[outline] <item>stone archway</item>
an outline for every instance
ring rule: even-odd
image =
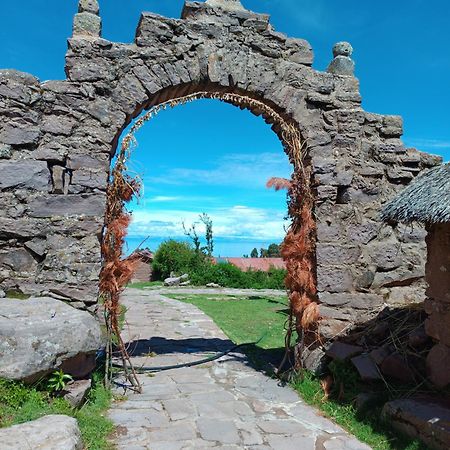
[[[320,303],[321,332],[324,337],[335,336],[356,322],[366,320],[385,303],[403,298],[409,284],[421,282],[424,246],[422,235],[392,226],[381,227],[378,217],[380,207],[423,169],[438,163],[438,159],[413,149],[406,149],[401,141],[402,121],[400,117],[371,114],[362,110],[358,81],[353,75],[350,46],[335,45],[333,59],[326,73],[312,69],[313,55],[310,45],[304,40],[290,38],[274,30],[268,16],[245,10],[237,0],[209,0],[205,3],[186,2],[179,21],[143,12],[132,44],[114,43],[101,38],[101,22],[97,0],[80,0],[66,59],[67,80],[40,82],[33,76],[11,70],[0,71],[0,165],[3,176],[0,180],[0,198],[4,207],[0,215],[0,287],[6,291],[19,290],[26,294],[48,293],[81,308],[95,308],[101,259],[100,250],[109,162],[122,130],[143,110],[166,100],[198,91],[237,93],[260,100],[297,126],[307,143],[317,228],[316,257],[318,299]]]

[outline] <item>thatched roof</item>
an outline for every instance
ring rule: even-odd
[[[384,221],[393,221],[406,223],[410,223],[416,221],[426,223],[437,223],[450,222],[450,162],[433,168],[417,177],[413,182],[383,208],[381,216]]]

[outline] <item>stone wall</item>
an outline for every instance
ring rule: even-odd
[[[352,47],[339,45],[334,48],[334,56],[327,73],[312,69],[313,53],[308,41],[288,37],[274,30],[267,15],[247,11],[235,0],[211,0],[205,3],[186,2],[180,21],[143,12],[136,33],[135,43],[127,44],[110,42],[101,38],[101,21],[96,0],[81,0],[66,58],[66,80],[41,82],[32,76],[11,70],[0,70],[0,197],[3,207],[0,211],[0,287],[7,292],[18,290],[27,294],[46,294],[72,302],[77,307],[95,307],[99,272],[101,265],[100,245],[109,165],[122,130],[145,109],[164,101],[200,91],[238,93],[260,100],[299,126],[308,148],[305,160],[312,168],[317,224],[317,277],[322,320],[321,331],[327,338],[343,331],[356,321],[364,321],[383,307],[385,303],[412,301],[422,297],[425,253],[423,230],[381,225],[378,215],[381,205],[396,194],[423,169],[439,162],[438,158],[405,147],[401,141],[402,121],[400,117],[373,114],[362,111],[358,80],[353,75]]]
[[[426,333],[437,343],[427,356],[427,367],[430,378],[437,386],[444,387],[450,383],[450,268],[450,223],[430,225],[427,237],[428,256],[426,267],[426,276],[429,286],[426,292],[427,296],[425,308],[429,316],[425,324]]]

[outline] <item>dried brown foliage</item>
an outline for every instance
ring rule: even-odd
[[[274,188],[276,192],[277,191],[282,190],[289,190],[291,187],[291,181],[287,179],[283,178],[276,177],[272,177],[267,181],[266,186],[268,188]]]

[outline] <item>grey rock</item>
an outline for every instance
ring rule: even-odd
[[[332,292],[330,293],[347,292],[352,289],[353,282],[353,278],[351,273],[349,269],[339,267],[327,266],[321,266],[317,276],[318,290],[320,292]]]
[[[0,288],[0,299],[4,298],[6,297],[6,293],[2,290]]]
[[[36,237],[37,238],[34,238],[29,241],[25,242],[24,246],[28,249],[32,251],[34,253],[39,256],[44,256],[47,250],[47,243],[46,239],[44,239]]]
[[[80,36],[85,37],[101,37],[102,26],[101,19],[98,15],[87,12],[82,12],[75,15],[73,25],[73,36],[76,37]]]
[[[90,379],[86,380],[77,380],[72,382],[65,387],[64,391],[66,392],[64,395],[64,399],[70,403],[72,407],[76,408],[82,405],[84,402],[88,393],[91,388],[92,383]]]
[[[99,5],[97,0],[79,0],[78,9],[78,13],[86,12],[94,14],[99,14]]]
[[[37,269],[37,264],[30,252],[23,248],[12,248],[8,252],[0,251],[0,265],[8,267],[14,271],[24,273],[28,273],[33,271]]]
[[[421,233],[403,234],[399,227],[389,225],[380,229],[379,208],[425,168],[438,164],[441,159],[406,148],[399,138],[403,129],[401,117],[367,113],[362,110],[358,81],[353,75],[352,49],[348,43],[338,43],[333,50],[334,57],[328,72],[312,71],[313,52],[307,40],[291,38],[274,30],[267,15],[247,11],[238,0],[209,0],[205,2],[185,2],[181,20],[146,12],[142,14],[133,43],[115,43],[100,38],[101,22],[97,0],[80,0],[74,23],[74,37],[69,40],[65,68],[67,80],[41,82],[31,75],[12,70],[0,70],[0,162],[10,161],[11,166],[0,165],[0,234],[3,287],[15,286],[28,294],[45,291],[62,299],[73,300],[73,306],[95,308],[101,259],[100,245],[105,209],[108,170],[122,131],[144,110],[162,102],[191,93],[200,86],[220,92],[244,93],[243,101],[227,100],[262,116],[281,138],[284,132],[271,116],[244,97],[256,97],[292,119],[292,124],[300,129],[309,154],[304,160],[306,173],[311,175],[314,203],[314,218],[318,226],[317,249],[317,278],[320,295],[328,293],[364,294],[367,298],[353,297],[343,305],[322,304],[328,318],[319,326],[331,336],[370,316],[369,304],[379,305],[371,296],[381,287],[389,305],[400,299],[399,284],[406,283],[409,288],[423,269],[425,247]],[[406,243],[396,259],[377,249],[375,244],[388,245]],[[417,299],[423,294],[425,286],[417,284]],[[53,186],[47,185],[51,171]],[[36,241],[48,236],[47,243]],[[289,154],[291,162],[298,156]]]
[[[402,264],[401,251],[400,243],[396,242],[383,242],[381,243],[377,243],[372,246],[370,251],[371,255],[372,262],[376,265],[378,269],[385,270],[392,270],[397,268]]]
[[[327,69],[327,72],[332,73],[337,75],[350,76],[354,76],[354,71],[355,65],[352,59],[348,57],[338,55],[332,60]]]
[[[332,50],[333,54],[334,57],[341,56],[349,57],[353,54],[353,49],[350,43],[344,41],[340,42],[339,42],[334,45]]]
[[[169,277],[164,280],[164,285],[167,286],[178,286],[182,284],[182,283],[186,283],[189,277],[188,274],[183,274],[182,276],[176,277]]]
[[[208,288],[220,288],[221,286],[219,284],[215,283],[207,283],[206,286]]]
[[[12,156],[12,147],[9,145],[0,143],[0,159],[10,159]]]
[[[15,188],[22,188],[43,191],[48,190],[49,184],[50,173],[45,162],[41,161],[27,160],[8,160],[6,161],[0,161],[0,171],[2,175],[0,178],[0,190]]]
[[[0,429],[0,440],[2,450],[34,449],[47,450],[82,450],[84,447],[80,431],[76,419],[63,415],[49,415],[33,421]]]
[[[240,1],[241,0],[206,0],[205,4],[214,8],[219,8],[228,11],[246,11],[246,10],[242,5]]]
[[[32,381],[57,368],[65,361],[82,354],[96,352],[102,344],[101,332],[99,324],[89,313],[77,310],[60,301],[50,298],[43,297],[26,300],[4,299],[0,300],[0,377],[11,379]]]
[[[3,129],[0,133],[0,142],[7,144],[16,146],[23,145],[34,145],[38,143],[40,135],[40,129],[35,126],[27,124],[20,124],[11,122],[4,125]]]
[[[53,195],[45,197],[38,197],[30,201],[29,206],[29,214],[31,217],[40,218],[80,216],[100,216],[104,213],[106,199],[104,195],[100,194],[88,194],[84,195],[69,195],[65,196],[57,195]]]
[[[318,348],[312,349],[306,348],[302,350],[301,359],[302,367],[311,372],[317,376],[321,376],[326,372],[327,364],[330,361],[325,352],[321,347],[316,347]]]

